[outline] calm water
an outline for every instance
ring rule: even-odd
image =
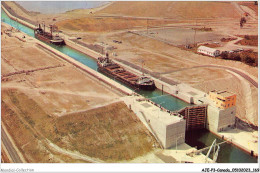
[[[149,98],[156,103],[159,104],[165,108],[172,111],[178,110],[187,106],[192,105],[190,104],[185,102],[177,98],[167,94],[168,93],[163,93],[162,95],[162,91],[158,89],[156,89],[156,90],[152,92],[150,91],[139,91],[138,93],[146,97],[147,98]]]
[[[257,159],[252,157],[248,154],[241,150],[236,147],[229,144],[221,145],[221,149],[218,158],[217,162],[224,163],[256,163]],[[155,102],[170,110],[176,110],[184,107],[190,104],[181,100],[169,95],[162,95],[161,91],[158,89],[152,92],[146,91],[140,91],[139,94],[141,94],[147,98],[151,98]],[[186,134],[186,141],[189,145],[198,147],[198,149],[202,148],[206,146],[210,146],[214,139],[221,141],[219,138],[206,130],[198,131]],[[97,70],[96,60],[93,59],[88,56],[81,53],[80,52],[70,48],[67,46],[59,47],[51,45],[51,46],[69,56],[73,58],[95,70]],[[1,12],[1,20],[29,35],[34,37],[33,30],[16,22],[15,22],[8,17],[2,9]]]
[[[217,161],[219,163],[257,163],[257,159],[251,156],[245,152],[236,147],[236,146],[224,143],[226,144],[220,144],[220,150]],[[197,147],[197,149],[201,149],[205,147],[210,146],[215,139],[217,139],[217,143],[222,142],[223,140],[217,136],[209,132],[208,130],[204,129],[202,130],[200,130],[186,133],[186,143],[193,147]],[[206,156],[207,150],[206,153],[204,153]]]
[[[70,10],[79,9],[85,9],[94,8],[102,5],[107,3],[109,2],[101,1],[18,1],[16,2],[25,8],[25,9],[29,11],[33,11],[43,13],[45,14],[50,13],[62,13]]]

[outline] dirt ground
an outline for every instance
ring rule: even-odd
[[[140,28],[146,27],[147,23],[153,27],[162,25],[164,24],[173,23],[172,21],[160,20],[150,20],[149,22],[145,19],[126,18],[112,17],[84,17],[86,18],[73,19],[63,20],[59,22],[56,23],[56,27],[57,25],[61,30],[70,31],[70,30],[80,32],[109,32],[113,31],[129,29]]]
[[[125,105],[119,104],[112,106],[114,102],[118,101],[122,94],[75,67],[51,53],[37,46],[33,43],[23,42],[14,37],[10,37],[3,33],[2,37],[1,61],[2,75],[10,75],[1,83],[2,101],[2,119],[8,130],[14,138],[19,148],[25,156],[28,162],[68,162],[72,163],[77,162],[88,162],[88,161],[57,151],[49,147],[48,143],[45,138],[62,147],[65,144],[55,140],[62,136],[65,140],[72,137],[64,126],[69,125],[73,119],[73,126],[78,123],[76,119],[70,117],[83,116],[89,116],[94,115],[104,122],[104,128],[100,134],[91,130],[91,137],[86,137],[83,141],[79,142],[80,139],[74,136],[73,144],[69,144],[65,148],[74,150],[82,154],[89,154],[89,156],[110,161],[128,160],[152,150],[152,146],[154,142],[153,138],[138,119]],[[94,117],[92,124],[80,125],[83,134],[88,135],[84,129],[94,127],[98,128],[101,126]],[[38,69],[43,67],[55,67],[47,69],[31,72],[12,75],[9,73],[25,70]],[[62,128],[61,136],[56,136],[54,126],[57,121],[58,130]],[[107,151],[110,145],[116,146],[111,153]],[[84,147],[87,141],[91,147],[86,151]],[[98,146],[100,139],[104,139],[103,144]],[[58,119],[66,116],[66,120]],[[83,119],[88,122],[89,118]],[[102,138],[97,137],[104,135]],[[106,110],[103,106],[107,106]],[[117,116],[118,120],[114,120]],[[111,143],[107,144],[108,140]]]
[[[113,101],[119,98],[119,95],[111,91],[111,89],[97,84],[101,84],[96,80],[94,80],[89,76],[79,71],[75,67],[51,54],[34,45],[26,44],[26,43],[21,46],[21,41],[15,38],[2,36],[2,43],[7,43],[2,46],[2,70],[1,68],[2,75],[15,71],[28,70],[60,65],[60,67],[53,68],[42,71],[36,71],[27,75],[25,74],[19,74],[8,77],[8,82],[2,82],[2,88],[15,88],[23,91],[36,100],[41,105],[44,110],[50,114],[59,116],[68,113],[76,111],[89,109],[97,106],[100,104],[105,104]]]
[[[130,2],[132,1],[126,2],[123,1],[119,2],[115,2],[106,8],[103,9],[96,12],[96,14],[105,15],[103,14],[131,16],[146,17],[162,17],[176,19],[180,20],[187,19],[205,18],[232,17],[239,17],[239,13],[233,8],[232,9],[232,4],[225,2],[191,2],[185,1],[181,2],[175,1],[166,1],[162,2],[160,1],[154,2],[148,1]]]
[[[171,28],[153,29],[149,29],[147,33],[147,31],[143,31],[137,32],[145,35],[149,35],[151,37],[155,37],[155,38],[164,40],[169,42],[176,46],[180,45],[191,44],[205,42],[218,42],[223,36],[210,31],[206,32],[207,31],[196,31],[196,34],[195,31],[193,29],[189,28],[177,27],[179,28]]]

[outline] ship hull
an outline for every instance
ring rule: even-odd
[[[132,83],[129,81],[125,79],[118,76],[117,76],[106,69],[107,68],[101,67],[98,65],[98,71],[102,73],[107,75],[108,76],[125,84],[135,89],[143,90],[147,90],[152,91],[156,89],[156,87],[154,83],[151,85],[140,85],[136,83]]]
[[[65,40],[63,40],[59,42],[53,41],[49,38],[42,36],[44,35],[36,34],[35,32],[35,38],[37,38],[39,40],[46,42],[50,44],[58,45],[59,46],[66,45],[64,41]]]
[[[61,42],[53,41],[51,39],[50,43],[51,41],[51,44],[58,45],[59,46],[66,45],[64,40],[60,41]]]

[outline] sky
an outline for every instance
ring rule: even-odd
[[[106,3],[108,3],[105,1],[17,1],[17,3],[18,3],[26,9],[26,10],[31,11],[39,12],[47,14],[52,13],[62,13],[71,10],[75,9],[79,9],[94,8]]]

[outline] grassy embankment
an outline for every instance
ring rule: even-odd
[[[73,151],[77,151],[88,156],[110,162],[124,160],[129,160],[146,153],[152,150],[152,145],[156,143],[154,139],[136,116],[128,109],[124,103],[120,102],[99,108],[93,109],[85,112],[72,114],[61,117],[53,117],[45,113],[37,103],[26,95],[16,90],[10,90],[2,92],[3,97],[8,97],[19,111],[14,111],[2,100],[2,119],[8,128],[21,150],[25,155],[29,162],[60,162],[57,160],[49,161],[49,152],[41,143],[42,137],[45,137],[60,147]],[[32,133],[31,128],[35,129],[41,135],[36,135]],[[65,162],[71,162],[69,159]]]

